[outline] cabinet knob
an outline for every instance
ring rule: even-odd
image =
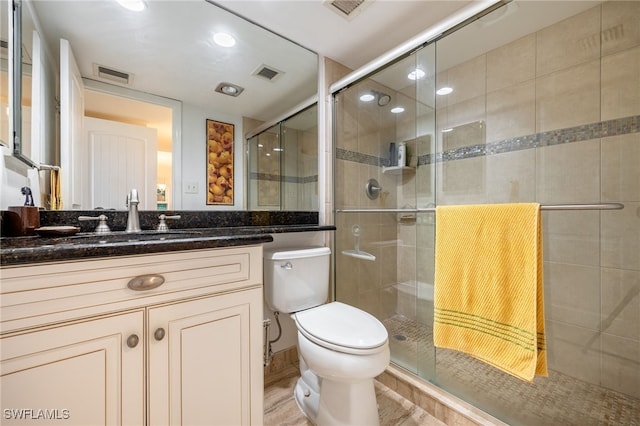
[[[163,328],[159,328],[154,332],[154,336],[155,340],[160,341],[165,337],[165,331]]]
[[[135,334],[133,334],[128,337],[126,342],[127,346],[131,348],[135,348],[138,345],[139,341],[139,337]]]

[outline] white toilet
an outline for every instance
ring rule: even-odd
[[[381,322],[371,315],[359,309],[339,302],[326,303],[329,291],[330,249],[326,247],[264,250],[264,286],[266,303],[274,312],[291,313],[297,328],[301,376],[296,385],[295,398],[301,410],[315,425],[379,425],[379,420],[373,378],[384,371],[390,360],[387,331]]]

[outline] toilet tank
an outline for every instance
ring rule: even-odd
[[[292,313],[323,304],[327,301],[329,290],[330,256],[331,252],[328,247],[306,247],[304,248],[294,248],[268,249],[264,250],[264,291],[266,304],[274,311],[285,313]]]

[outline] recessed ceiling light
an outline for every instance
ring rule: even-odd
[[[360,96],[360,100],[364,102],[369,102],[375,99],[375,97],[374,95],[370,93],[367,93]]]
[[[273,148],[273,151],[277,152],[281,152],[285,150],[282,148]]]
[[[424,78],[426,74],[425,73],[424,71],[418,68],[416,68],[416,69],[410,72],[407,77],[411,80],[416,80]]]
[[[235,46],[236,42],[235,38],[231,35],[227,33],[219,32],[221,33],[215,33],[213,37],[214,42],[220,46],[225,47],[230,47]]]
[[[238,91],[238,89],[232,86],[222,86],[221,91],[226,94],[231,95],[235,95]]]
[[[239,96],[244,90],[245,89],[237,85],[230,83],[224,82],[219,84],[218,85],[215,89],[215,91],[223,94],[235,97]]]
[[[447,129],[443,129],[442,132],[443,133],[447,133],[453,131],[453,128],[445,128]]]
[[[450,87],[443,87],[439,89],[435,92],[439,95],[445,95],[449,94],[453,92],[453,89]]]
[[[142,0],[116,0],[121,6],[129,10],[138,12],[143,10],[147,7],[146,6],[145,2]]]
[[[396,107],[395,107],[390,110],[392,113],[396,114],[404,112],[406,110],[402,107],[398,107],[400,106]]]

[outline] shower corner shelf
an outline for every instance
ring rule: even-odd
[[[405,171],[415,171],[416,168],[411,166],[394,166],[388,167],[384,166],[382,170],[383,174],[400,175]]]

